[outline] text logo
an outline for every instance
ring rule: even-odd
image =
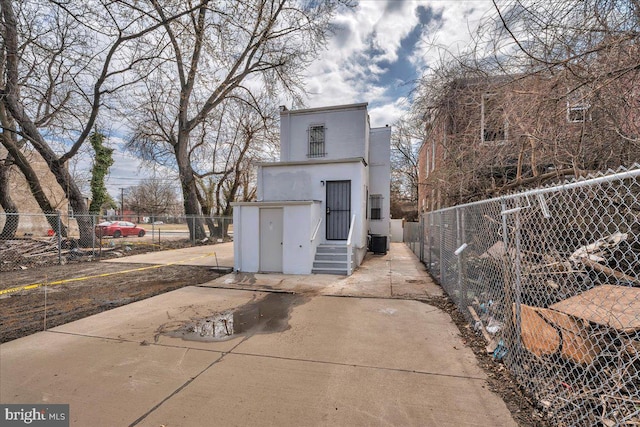
[[[69,404],[0,404],[0,427],[32,426],[37,427],[69,427]]]

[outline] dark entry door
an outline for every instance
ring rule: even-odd
[[[326,181],[326,240],[347,240],[350,222],[351,212],[351,181]]]

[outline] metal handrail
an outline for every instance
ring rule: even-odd
[[[348,235],[347,242],[347,274],[349,277],[352,273],[352,243],[351,243],[353,231],[354,226],[356,218],[356,217],[355,213],[352,217]]]
[[[318,222],[312,235],[310,239],[311,243],[312,242],[316,239],[317,235],[318,232],[323,219],[324,218],[320,217]]]

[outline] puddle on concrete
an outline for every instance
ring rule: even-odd
[[[214,314],[201,319],[196,319],[185,323],[172,331],[160,330],[162,334],[187,340],[204,341],[224,341],[238,336],[259,333],[272,333],[286,331],[289,327],[289,320],[292,309],[296,306],[304,303],[310,299],[306,296],[282,293],[270,293],[261,299],[253,301],[239,307]]]

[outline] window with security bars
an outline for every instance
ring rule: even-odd
[[[580,104],[576,105],[568,105],[567,110],[567,118],[568,122],[573,123],[577,123],[586,122],[591,120],[590,110],[590,106],[587,104]]]
[[[369,196],[370,214],[370,218],[373,220],[378,220],[382,219],[382,195],[373,194]]]
[[[309,158],[322,157],[326,156],[325,149],[325,129],[324,125],[314,125],[309,127],[309,149],[308,156]]]

